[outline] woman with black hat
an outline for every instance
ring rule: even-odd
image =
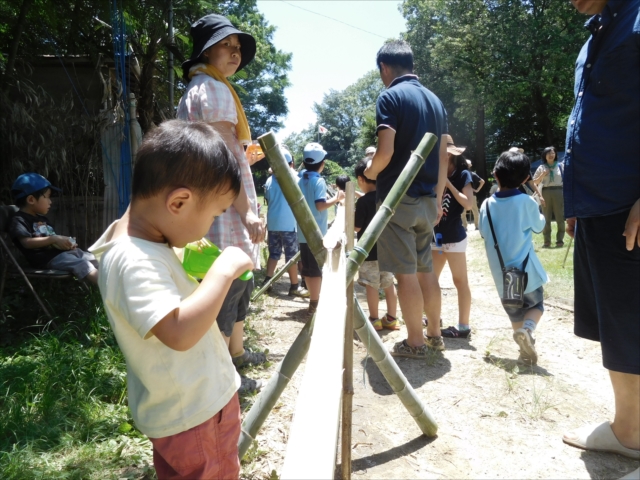
[[[203,17],[192,25],[193,49],[192,56],[182,64],[184,79],[190,83],[178,106],[177,118],[190,121],[205,121],[211,124],[218,130],[237,159],[241,170],[242,182],[241,192],[231,207],[215,220],[206,237],[222,249],[231,246],[239,247],[248,254],[256,266],[260,266],[259,243],[264,240],[265,230],[257,209],[257,196],[250,167],[251,162],[245,155],[243,145],[251,145],[251,133],[245,113],[239,98],[227,78],[243,68],[255,57],[256,41],[252,36],[239,30],[226,18],[220,15],[211,14]],[[243,328],[254,280],[245,281],[235,279],[221,308],[217,323],[229,347],[235,366],[264,363],[267,359],[265,353],[246,351],[243,346]],[[242,377],[241,392],[259,390],[261,382]],[[253,161],[263,158],[254,156]]]

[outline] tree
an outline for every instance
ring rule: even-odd
[[[167,55],[170,50],[176,55],[177,77],[181,77],[180,63],[191,55],[190,24],[207,13],[218,13],[228,16],[236,25],[255,36],[257,41],[257,58],[234,79],[254,133],[260,134],[270,129],[281,127],[280,120],[287,112],[284,90],[289,84],[287,73],[290,69],[291,55],[277,50],[272,43],[274,27],[269,25],[257,9],[256,0],[225,1],[203,0],[121,0],[117,4],[125,19],[128,42],[139,65],[137,84],[132,86],[137,97],[140,124],[145,131],[161,120],[174,117],[174,106],[168,105],[167,66]],[[89,55],[97,61],[100,57],[114,58],[110,25],[116,3],[106,0],[75,0],[60,3],[53,0],[7,0],[0,4],[0,52],[9,52],[6,57],[0,55],[0,69],[4,74],[2,79],[5,85],[15,74],[14,65],[27,63],[38,55]],[[168,10],[173,1],[176,42],[172,42],[168,35]],[[177,82],[176,100],[185,86],[183,82]]]
[[[322,102],[314,104],[313,108],[317,116],[319,124],[327,128],[328,132],[321,136],[320,142],[328,153],[327,157],[345,169],[348,173],[352,173],[352,169],[355,164],[364,154],[366,147],[375,143],[375,105],[377,98],[384,87],[377,71],[371,71],[342,91],[330,90],[323,98]],[[318,125],[311,124],[305,130],[290,135],[284,142],[290,149],[297,161],[302,161],[302,150],[306,143],[317,141]]]
[[[414,50],[416,71],[426,86],[434,91],[444,102],[449,114],[450,131],[456,142],[476,146],[469,149],[472,155],[482,149],[486,140],[488,149],[499,151],[515,143],[532,152],[549,145],[563,145],[566,123],[573,102],[572,81],[574,59],[586,35],[582,27],[583,20],[568,3],[549,0],[405,0],[403,10],[408,26],[406,38]]]

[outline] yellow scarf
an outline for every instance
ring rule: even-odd
[[[207,64],[199,64],[190,70],[189,75],[189,80],[199,72],[205,73],[216,80],[226,85],[233,97],[236,108],[238,120],[236,127],[236,133],[239,141],[243,144],[251,144],[251,134],[247,118],[239,98],[237,94],[229,82],[213,65]]]

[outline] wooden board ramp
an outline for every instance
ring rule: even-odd
[[[327,260],[323,269],[323,278],[319,303],[316,314],[315,325],[302,382],[296,402],[296,406],[290,431],[281,479],[304,479],[333,478],[335,465],[337,437],[341,408],[344,333],[346,308],[346,262],[343,241],[338,248],[328,249]],[[333,226],[344,231],[344,212],[341,227],[335,221]],[[334,238],[328,231],[325,238]]]

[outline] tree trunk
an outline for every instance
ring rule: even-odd
[[[475,165],[476,173],[482,178],[486,180],[490,176],[490,172],[487,172],[486,165],[485,140],[485,112],[484,105],[480,104],[477,108],[476,129],[475,135],[476,139],[476,154]]]
[[[27,14],[34,0],[23,0],[18,19],[15,26],[13,38],[10,45],[7,66],[5,75],[10,76],[13,74],[20,39],[25,27]]]

